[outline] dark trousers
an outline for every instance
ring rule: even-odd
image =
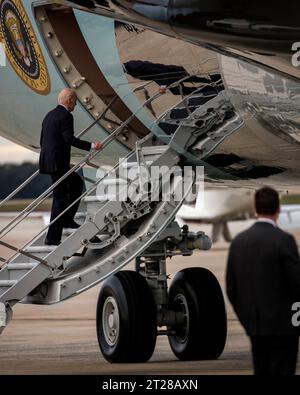
[[[297,361],[299,337],[294,335],[288,336],[251,336],[252,353],[254,369],[254,375],[275,376],[290,376],[295,374]]]
[[[64,180],[54,188],[53,193],[53,199],[51,212],[51,216],[50,220],[51,222],[82,194],[83,188],[83,182],[81,178],[76,172],[72,173]],[[49,227],[47,235],[45,240],[52,241],[61,241],[62,231],[63,227],[67,227],[69,222],[73,221],[75,215],[78,209],[80,203],[80,199],[64,214],[52,225]],[[53,185],[64,173],[55,173],[51,175]]]

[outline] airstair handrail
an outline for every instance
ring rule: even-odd
[[[101,150],[96,150],[91,152],[85,157],[76,165],[74,166],[51,186],[38,197],[23,210],[8,224],[0,230],[0,239],[1,239],[13,229],[21,222],[41,203],[42,203],[53,190],[60,183],[72,173],[80,169],[87,163],[101,152],[103,148],[104,148],[127,126],[142,108],[153,101],[162,94],[158,92],[148,99],[142,103],[140,107],[125,121],[112,133],[103,141],[103,147]],[[77,202],[83,198],[87,193],[87,191],[79,197],[70,205],[45,228],[42,232],[46,229],[56,221],[68,210]],[[188,75],[166,87],[168,89],[172,88],[176,86],[185,80],[191,77],[191,75]],[[98,184],[106,175],[98,181],[96,181],[92,188],[96,188]],[[9,248],[9,244],[5,243],[7,248]],[[22,253],[22,248],[17,251]],[[13,250],[15,250],[15,246],[11,246]],[[0,244],[4,243],[0,240]],[[90,194],[91,190],[88,191]]]
[[[85,134],[101,120],[106,113],[111,107],[115,101],[119,98],[122,100],[128,95],[133,93],[132,92],[128,93],[123,97],[120,97],[116,94],[110,102],[109,102],[107,106],[100,114],[91,124],[76,135],[77,139],[81,137]],[[19,192],[33,180],[40,174],[39,170],[37,170],[13,191],[6,197],[2,200],[0,202],[0,208],[4,205],[9,201]],[[145,88],[148,85],[154,81],[148,81],[148,82],[137,87],[133,89],[133,92],[135,92]]]
[[[15,247],[8,243],[1,241],[0,240],[0,244],[7,248],[12,250],[16,252],[16,254],[8,260],[1,258],[0,261],[7,263],[10,263],[13,258],[19,253],[21,252],[22,254],[23,255],[35,260],[36,260],[41,263],[47,264],[47,262],[43,259],[36,256],[32,254],[27,251],[25,251],[21,248],[19,248]],[[2,267],[0,265],[0,271]]]
[[[0,207],[1,207],[6,203],[34,179],[40,174],[39,170],[37,170],[18,187],[10,194],[4,199],[0,202]],[[75,136],[78,138],[89,131],[95,124],[99,122],[108,109],[107,107],[88,127],[83,130],[77,135]],[[118,96],[116,95],[111,101],[109,104],[110,105],[113,103]]]
[[[62,216],[74,205],[83,198],[95,190],[100,182],[112,172],[116,170],[120,163],[124,162],[132,154],[132,150],[123,158],[122,162],[119,162],[112,168],[103,175],[103,177],[96,181],[93,186],[88,189],[80,196],[75,200],[62,212],[52,221],[35,235],[33,238],[20,248],[18,249],[0,240],[0,244],[5,246],[6,247],[15,251],[17,253],[7,260],[5,260],[6,263],[10,263],[17,255],[19,253],[26,255],[27,253],[24,249],[31,245],[32,242],[42,235],[44,231],[45,231],[55,222]],[[31,258],[39,260],[38,259],[40,258],[33,256],[31,253]]]
[[[89,160],[94,158],[101,151],[95,151],[94,153],[90,153],[77,164],[73,167],[59,179],[53,184],[36,199],[30,204],[17,216],[8,224],[0,230],[0,240],[8,233],[32,212],[39,204],[43,202],[50,193],[55,187],[72,173],[76,171],[81,169]],[[142,103],[142,105],[125,121],[111,134],[103,141],[103,149],[115,138],[113,137],[118,134],[127,126],[140,110],[142,108],[153,101],[162,94],[158,92],[148,99]],[[172,88],[178,85],[186,79],[190,78],[192,75],[188,75],[166,87],[168,89]],[[11,227],[14,223],[15,226]],[[20,218],[25,214],[23,218]]]
[[[81,169],[86,163],[95,156],[94,153],[98,151],[92,151],[82,159],[79,163],[72,167],[60,178],[48,188],[38,197],[33,201],[26,207],[9,223],[5,227],[0,230],[0,239],[1,239],[26,217],[37,207],[44,201],[57,185],[58,185],[68,177],[72,173],[76,171]],[[103,142],[103,149],[115,136],[115,135],[119,133],[118,127],[114,132],[107,137]],[[10,226],[16,223],[17,224],[13,227]],[[21,218],[20,222],[18,220]]]

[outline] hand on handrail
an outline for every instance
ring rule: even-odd
[[[103,148],[103,143],[99,141],[95,142],[92,144],[92,149],[97,150],[99,150]]]
[[[160,85],[159,88],[159,93],[161,94],[165,94],[167,91],[167,85]]]

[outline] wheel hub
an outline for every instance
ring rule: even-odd
[[[178,342],[183,343],[185,343],[188,337],[189,329],[189,314],[188,305],[185,296],[182,294],[177,294],[173,302],[174,309],[176,312],[180,312],[184,315],[183,323],[177,326],[176,329],[176,334],[175,336]]]
[[[119,312],[117,304],[113,297],[108,297],[105,301],[103,308],[102,319],[103,327],[103,331],[106,342],[111,346],[115,345],[118,339],[120,330],[120,323]]]

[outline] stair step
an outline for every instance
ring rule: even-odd
[[[160,155],[164,153],[169,147],[166,145],[161,145],[159,146],[150,146],[144,147],[142,148],[142,152],[144,156],[151,155]]]
[[[111,195],[107,194],[107,195],[88,196],[84,198],[84,201],[88,203],[101,202],[111,200],[109,201],[114,201],[116,199],[116,195]]]
[[[39,245],[41,246],[30,246],[25,249],[26,252],[33,253],[49,253],[56,249],[57,246]]]
[[[0,280],[0,288],[3,287],[10,287],[14,285],[19,281],[16,280]]]
[[[39,264],[35,263],[9,263],[7,266],[8,270],[30,270],[37,266]]]
[[[73,229],[75,228],[64,228],[62,234],[62,235],[67,236],[68,236],[74,233],[77,229],[78,228]]]

